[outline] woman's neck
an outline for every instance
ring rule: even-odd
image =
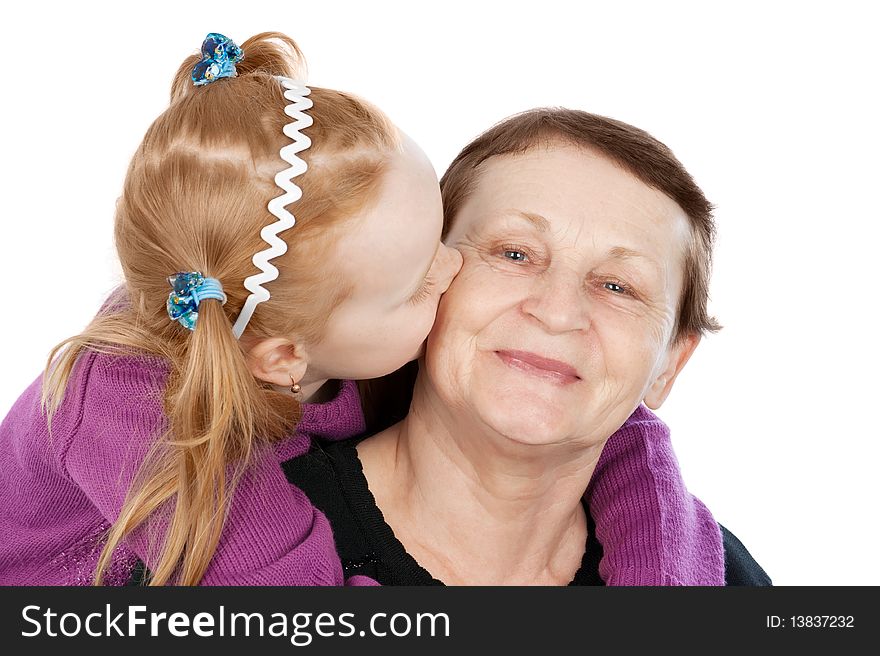
[[[358,451],[371,490],[383,515],[409,553],[436,577],[449,584],[489,585],[510,584],[566,584],[574,577],[583,556],[586,537],[586,519],[581,500],[602,447],[575,448],[558,445],[520,445],[472,421],[469,413],[450,410],[424,386],[417,385],[410,414],[400,423],[359,444]]]

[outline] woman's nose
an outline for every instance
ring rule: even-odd
[[[589,301],[585,293],[582,278],[573,272],[551,274],[547,273],[529,289],[528,295],[521,303],[522,311],[536,319],[549,332],[554,334],[578,330],[587,330],[590,325]]]
[[[441,282],[442,293],[446,291],[454,278],[460,270],[462,265],[463,259],[461,254],[457,249],[449,247],[441,243],[441,252],[443,271]]]

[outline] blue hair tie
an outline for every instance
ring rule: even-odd
[[[203,42],[201,48],[202,58],[194,67],[191,75],[194,85],[199,86],[208,84],[222,78],[238,76],[235,65],[245,57],[240,47],[227,37],[218,33],[209,33]]]
[[[213,278],[206,278],[199,272],[180,272],[167,278],[173,289],[169,295],[167,303],[167,309],[170,319],[176,321],[189,330],[194,330],[198,314],[198,308],[200,303],[205,300],[214,299],[219,300],[222,304],[226,303],[227,298],[219,281]]]

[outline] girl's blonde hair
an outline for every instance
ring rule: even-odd
[[[290,141],[283,133],[286,100],[276,75],[302,79],[303,58],[295,42],[281,33],[260,33],[241,44],[245,59],[237,65],[238,76],[195,88],[189,76],[200,56],[187,57],[174,77],[169,108],[152,123],[130,164],[116,212],[115,241],[125,278],[124,299],[99,314],[81,334],[64,341],[52,350],[44,377],[43,402],[48,419],[57,409],[78,356],[86,349],[111,354],[151,354],[167,360],[170,372],[163,402],[169,424],[144,463],[109,534],[94,577],[97,585],[122,538],[161,512],[163,537],[151,563],[151,585],[199,583],[215,553],[235,486],[256,447],[279,439],[293,429],[302,412],[293,397],[276,391],[250,374],[242,347],[230,331],[247,295],[243,280],[258,271],[250,258],[268,245],[259,238],[261,228],[277,220],[267,210],[268,201],[282,192],[274,183],[275,174],[288,166],[278,151]],[[331,267],[333,246],[345,220],[375,201],[389,157],[400,147],[397,131],[380,111],[350,94],[311,87],[313,125],[305,130],[313,145],[301,154],[309,170],[295,181],[303,190],[303,198],[287,208],[296,216],[296,226],[280,235],[288,243],[288,253],[274,260],[280,277],[268,286],[272,299],[259,305],[242,338],[246,340],[275,336],[295,336],[309,344],[318,342],[332,310],[350,291],[351,281],[340,279]],[[197,271],[220,280],[229,302],[204,301],[193,333],[170,320],[165,307],[170,288],[166,277],[179,271]]]

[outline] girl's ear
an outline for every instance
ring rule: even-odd
[[[273,337],[252,342],[246,349],[245,354],[249,370],[255,378],[278,386],[289,387],[295,382],[303,381],[309,362],[308,355],[303,343],[280,337]]]

